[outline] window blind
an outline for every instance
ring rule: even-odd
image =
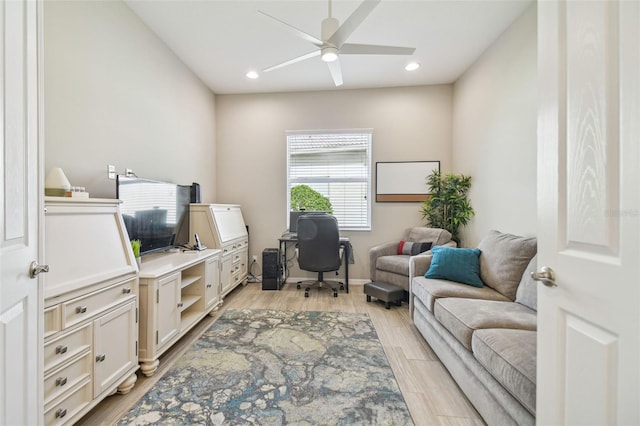
[[[354,132],[306,133],[287,133],[288,171],[288,201],[292,186],[304,184],[317,191],[329,199],[341,229],[370,229],[370,184],[371,176],[370,165],[371,131],[358,131]]]

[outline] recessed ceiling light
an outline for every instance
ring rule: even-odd
[[[407,64],[405,68],[405,70],[409,71],[413,71],[417,70],[420,66],[420,64],[416,62],[412,62],[408,64]]]
[[[250,71],[246,73],[246,77],[250,79],[257,79],[259,76],[257,72],[255,71]]]

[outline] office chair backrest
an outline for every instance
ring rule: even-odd
[[[340,244],[339,235],[338,223],[334,216],[327,214],[306,214],[299,217],[297,224],[298,246],[298,262],[301,269],[317,272],[335,271],[339,269],[341,264],[339,245]]]

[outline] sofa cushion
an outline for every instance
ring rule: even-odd
[[[479,243],[478,247],[482,252],[480,259],[480,277],[485,284],[495,289],[513,301],[515,297],[518,284],[530,260],[537,253],[537,241],[535,237],[522,237],[503,233],[493,230]]]
[[[512,302],[457,298],[443,298],[436,301],[434,307],[434,314],[436,318],[462,345],[471,351],[471,342],[473,333],[478,329],[499,328],[530,330],[537,330],[536,312],[522,305]]]
[[[456,248],[441,246],[432,247],[432,258],[430,266],[425,275],[426,278],[443,279],[458,282],[476,287],[482,287],[483,285],[479,275],[479,263],[480,249]]]
[[[402,240],[398,245],[398,250],[397,255],[409,255],[413,256],[430,250],[432,246],[432,242],[416,242],[406,241]]]
[[[472,349],[474,356],[496,380],[500,383],[534,415],[536,404],[536,331],[504,329],[485,329],[474,332],[472,340]]]
[[[484,287],[480,288],[445,280],[433,279],[428,279],[424,277],[414,277],[412,284],[412,291],[416,298],[420,299],[430,312],[433,312],[435,301],[440,298],[457,297],[461,298],[489,300],[504,301],[509,301],[506,297],[489,287]]]
[[[530,275],[537,270],[537,255],[532,258],[524,272],[517,289],[515,302],[519,303],[532,309],[537,311],[537,295],[538,283]]]
[[[382,256],[377,258],[376,263],[376,269],[402,275],[408,277],[409,273],[409,255],[392,255],[390,256]]]

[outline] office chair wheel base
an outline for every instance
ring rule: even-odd
[[[338,297],[338,292],[336,291],[333,292],[333,297]]]
[[[299,284],[297,284],[297,289],[301,289],[301,285]]]
[[[343,286],[341,283],[340,288],[340,290],[343,291],[345,290],[344,284]]]
[[[309,292],[307,291],[305,291],[305,293],[304,297],[307,298],[309,297]]]

